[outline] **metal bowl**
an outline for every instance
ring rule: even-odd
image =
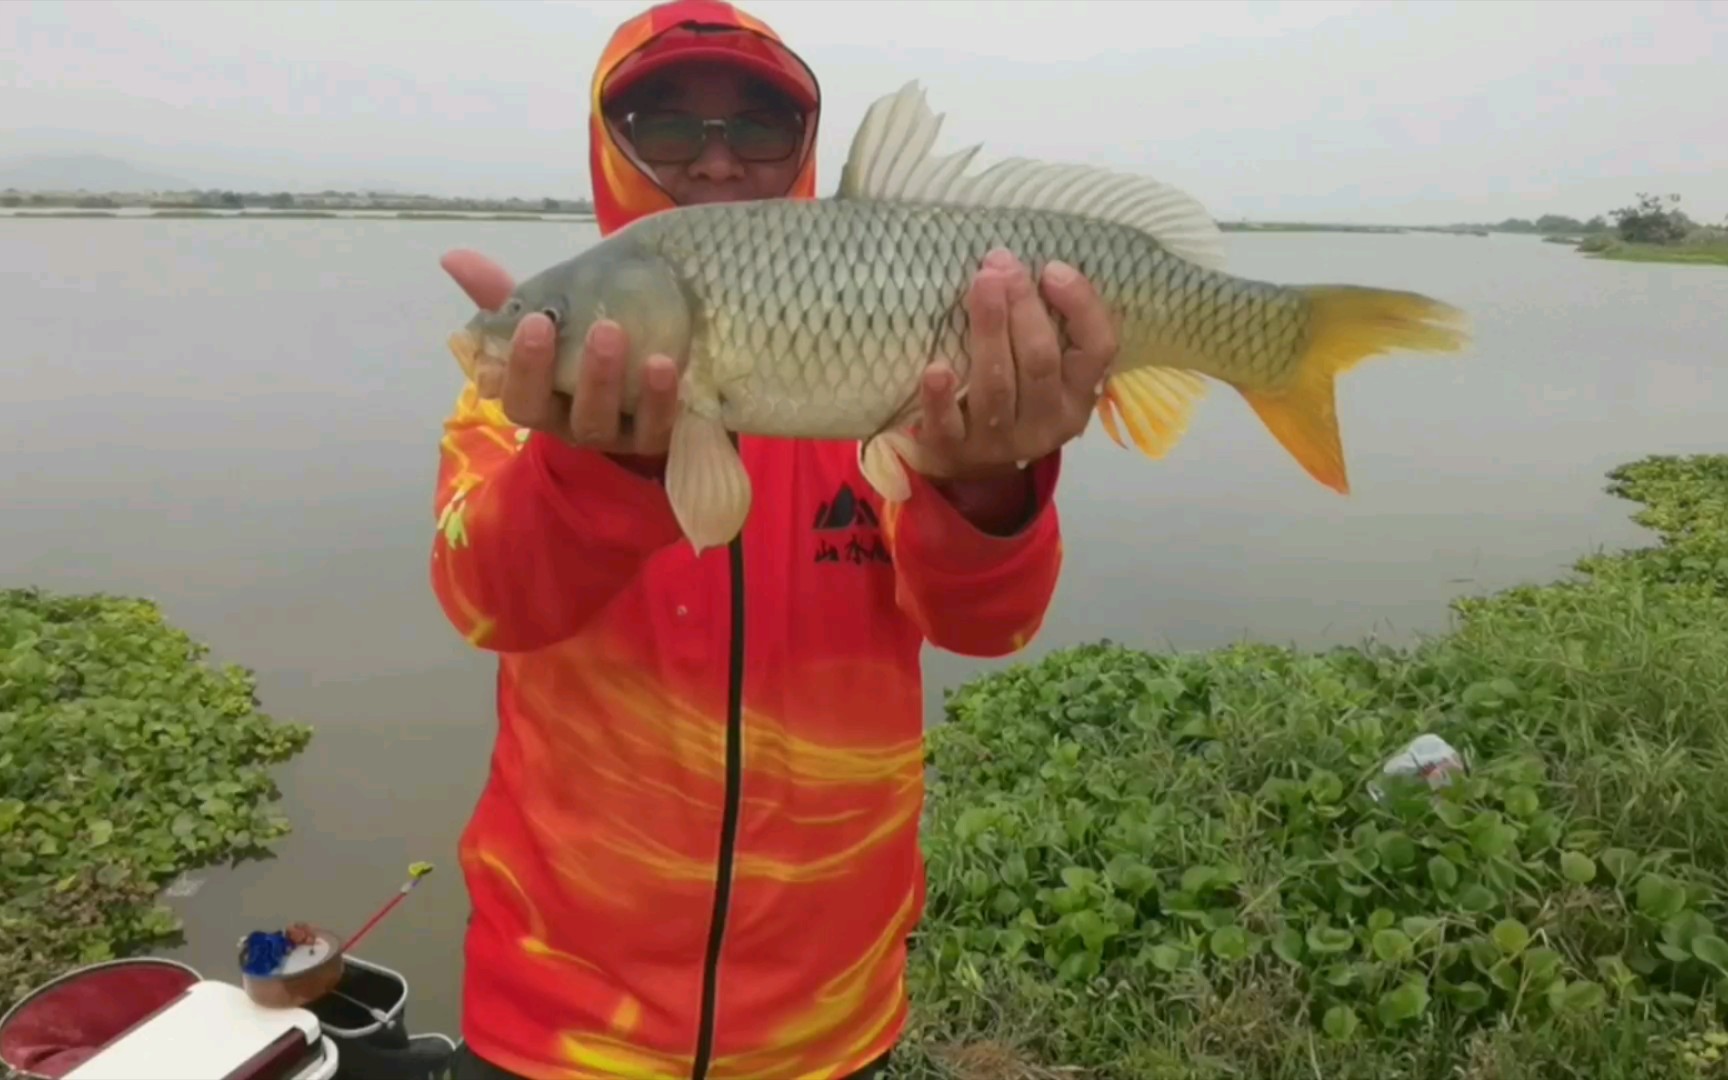
[[[265,977],[242,972],[242,987],[255,1004],[270,1008],[293,1008],[302,1007],[326,995],[339,984],[345,969],[343,941],[335,934],[322,928],[312,927],[317,940],[311,945],[296,946],[288,952],[279,971]],[[241,947],[243,958],[244,944],[242,940]]]

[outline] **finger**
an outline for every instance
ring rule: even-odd
[[[946,361],[936,361],[926,369],[920,386],[921,414],[920,439],[942,455],[952,454],[966,441],[967,423],[957,403],[958,379]]]
[[[675,419],[678,391],[678,374],[675,363],[665,355],[654,355],[646,361],[643,374],[641,397],[633,419],[632,432],[632,450],[640,456],[657,456],[664,454],[669,443],[671,427]]]
[[[1063,361],[1063,378],[1072,392],[1093,397],[1115,359],[1119,346],[1117,330],[1111,313],[1089,281],[1072,267],[1058,260],[1046,265],[1042,282],[1044,297],[1063,316],[1072,345]]]
[[[1012,430],[1015,410],[1015,382],[1014,359],[1009,332],[1005,273],[988,266],[977,275],[967,300],[972,329],[966,412],[968,437],[997,445],[1004,444]]]
[[[569,417],[570,432],[578,444],[597,446],[613,443],[618,438],[627,343],[622,328],[608,320],[599,320],[591,328],[586,339]]]
[[[479,308],[489,311],[496,310],[506,302],[514,288],[514,283],[509,273],[496,263],[477,252],[466,250],[456,250],[445,254],[440,261],[441,266]]]
[[[1059,413],[1063,405],[1061,345],[1053,322],[1026,269],[1017,263],[1007,283],[1010,338],[1017,377],[1016,406],[1017,421],[1022,426],[1039,423]]]
[[[557,428],[559,421],[558,411],[554,407],[552,380],[555,355],[555,335],[550,319],[536,313],[522,320],[513,338],[510,357],[505,368],[500,400],[507,417],[521,426],[538,429]]]

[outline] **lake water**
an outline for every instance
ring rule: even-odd
[[[178,954],[214,976],[231,977],[235,942],[249,929],[303,918],[350,933],[396,890],[412,860],[433,860],[440,869],[370,936],[362,952],[409,975],[412,1024],[456,1031],[465,898],[453,848],[483,779],[492,740],[492,664],[448,629],[426,584],[436,443],[459,378],[442,340],[470,308],[436,263],[449,247],[478,247],[524,275],[593,241],[593,227],[527,222],[0,221],[0,321],[9,328],[10,374],[0,392],[0,583],[149,595],[223,659],[257,669],[266,710],[316,726],[310,750],[279,774],[295,832],[267,862],[200,874],[204,887],[180,904],[192,941]],[[1249,637],[1308,646],[1442,630],[1450,597],[1554,576],[1583,553],[1647,540],[1627,519],[1632,506],[1602,494],[1604,470],[1644,453],[1728,450],[1728,273],[1719,268],[1603,263],[1528,238],[1419,235],[1231,235],[1233,271],[1280,281],[1340,281],[1424,290],[1470,311],[1476,347],[1460,357],[1395,356],[1362,366],[1341,384],[1339,406],[1355,495],[1345,500],[1309,480],[1230,391],[1214,389],[1184,443],[1162,464],[1116,448],[1097,427],[1069,455],[1060,498],[1069,553],[1059,596],[1032,654],[1102,636],[1150,647],[1201,648]],[[988,666],[933,654],[928,665],[930,714],[939,715],[942,689]]]

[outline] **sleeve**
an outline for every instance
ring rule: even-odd
[[[572,637],[635,577],[652,555],[682,537],[661,483],[632,471],[603,454],[570,446],[554,438],[514,427],[495,401],[482,401],[470,380],[444,424],[434,502],[437,523],[430,562],[432,588],[446,617],[472,645],[496,652],[528,652]]]
[[[884,531],[896,571],[897,602],[934,646],[966,656],[995,657],[1011,654],[1028,645],[1039,630],[1054,595],[1063,555],[1054,493],[1060,470],[1060,451],[1031,465],[1034,507],[1031,519],[1016,535],[1002,537],[985,534],[965,519],[924,477],[908,470],[914,491],[905,503],[884,505]]]

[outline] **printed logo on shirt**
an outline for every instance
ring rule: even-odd
[[[856,565],[871,563],[892,564],[892,560],[881,536],[879,517],[867,501],[858,497],[849,483],[842,482],[833,497],[819,505],[812,525],[816,542],[814,563],[848,563]]]

